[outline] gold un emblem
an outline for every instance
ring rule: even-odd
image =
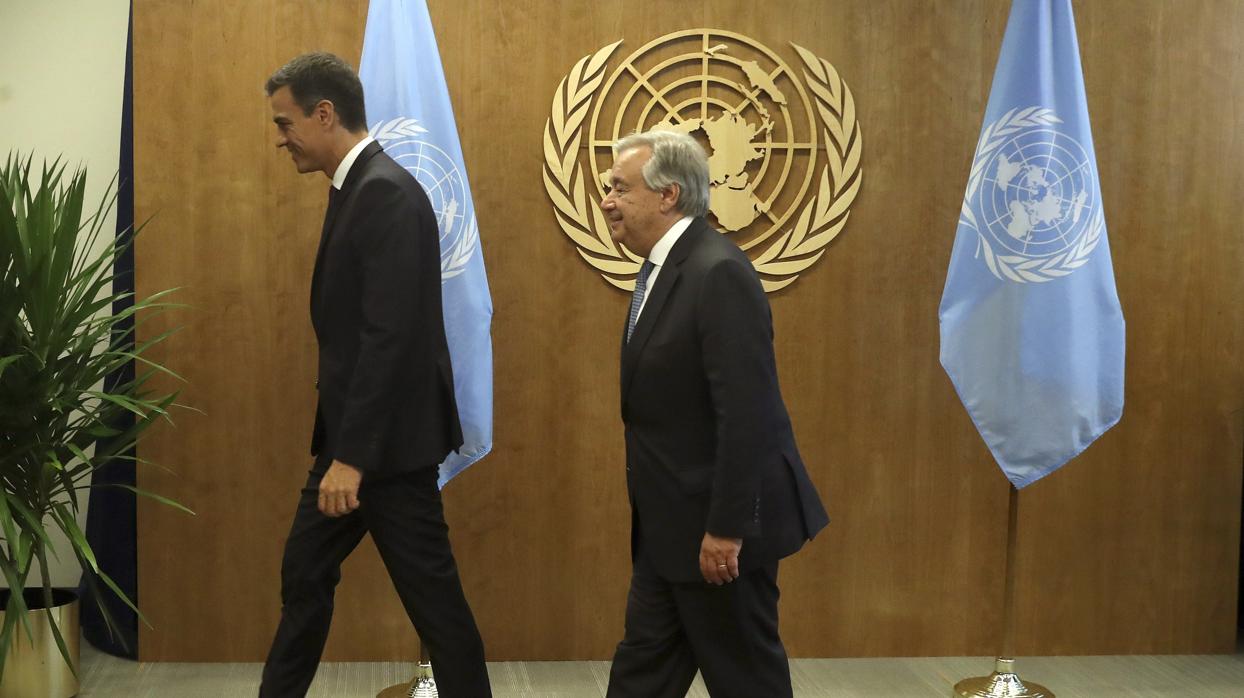
[[[778,55],[760,43],[736,33],[711,29],[695,29],[671,33],[647,43],[608,72],[606,63],[622,41],[608,45],[578,61],[556,90],[544,136],[544,180],[561,229],[576,244],[578,253],[613,286],[630,292],[642,259],[614,243],[599,207],[612,161],[612,144],[629,133],[661,127],[690,133],[701,141],[710,157],[710,222],[748,253],[768,292],[788,286],[823,255],[827,244],[842,231],[863,177],[860,167],[862,139],[851,92],[832,65],[798,45],[791,44],[802,66],[802,80]]]

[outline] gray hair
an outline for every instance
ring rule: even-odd
[[[628,150],[643,147],[649,147],[653,155],[641,170],[645,184],[652,190],[661,191],[673,184],[679,185],[677,210],[684,215],[697,217],[707,215],[709,203],[709,174],[708,159],[701,145],[691,135],[658,128],[649,131],[628,135],[612,146],[615,157]]]

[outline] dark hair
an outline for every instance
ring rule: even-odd
[[[282,87],[289,86],[294,101],[302,108],[304,115],[308,115],[322,99],[332,103],[342,125],[351,132],[366,130],[366,119],[363,88],[360,80],[350,65],[335,55],[325,52],[313,52],[297,56],[272,74],[264,87],[269,97]]]

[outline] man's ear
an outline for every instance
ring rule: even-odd
[[[681,186],[675,183],[669,185],[661,191],[661,200],[660,209],[661,213],[668,213],[677,208],[678,203],[681,192]]]
[[[314,106],[312,115],[321,126],[331,126],[336,119],[335,111],[335,107],[331,101],[325,99],[320,101]]]

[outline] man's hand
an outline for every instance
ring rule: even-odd
[[[736,579],[739,575],[738,556],[742,547],[742,539],[718,537],[706,532],[702,542],[699,560],[702,575],[708,583],[720,586]]]
[[[361,470],[334,459],[321,481],[319,487],[318,508],[325,515],[331,517],[341,517],[359,508],[358,492],[362,477]]]

